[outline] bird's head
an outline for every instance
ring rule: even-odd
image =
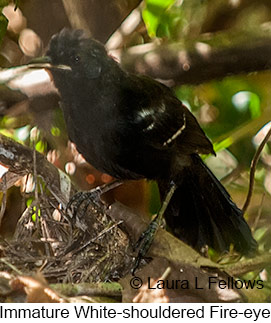
[[[103,45],[94,39],[88,38],[82,30],[70,30],[66,28],[52,37],[49,44],[49,48],[44,58],[38,61],[42,62],[51,64],[48,68],[53,72],[64,73],[72,72],[73,76],[82,78],[93,79],[98,78],[102,70],[104,60],[109,58]]]

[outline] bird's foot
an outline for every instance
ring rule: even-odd
[[[135,246],[135,249],[139,248],[139,251],[132,270],[132,271],[133,276],[136,270],[139,266],[141,261],[146,255],[153,241],[156,232],[161,224],[164,213],[174,193],[177,188],[177,186],[174,182],[170,182],[169,189],[160,209],[158,213],[154,219],[151,222],[146,230],[142,233]]]
[[[92,212],[96,212],[100,210],[101,211],[103,207],[102,201],[100,197],[101,193],[99,188],[88,191],[80,191],[74,194],[69,201],[66,208],[66,212],[70,215],[71,219],[75,226],[84,232],[88,231],[88,226],[86,216],[90,204],[92,208]]]
[[[98,187],[88,191],[80,191],[74,194],[69,201],[67,205],[66,210],[72,210],[74,214],[75,213],[76,213],[82,204],[85,203],[84,209],[88,207],[91,203],[97,206],[100,206],[100,197],[101,193],[99,187]]]
[[[97,187],[89,191],[83,191],[78,192],[72,196],[67,205],[66,210],[71,210],[73,214],[73,215],[77,216],[78,212],[82,205],[84,206],[81,213],[80,214],[84,215],[86,212],[89,206],[92,205],[94,209],[99,209],[102,207],[103,203],[101,199],[101,195],[118,186],[122,184],[122,183],[123,182],[116,180],[112,182],[111,183],[100,186]]]
[[[134,250],[139,249],[134,265],[132,269],[132,275],[134,275],[140,264],[142,259],[145,258],[146,255],[151,246],[152,243],[156,232],[157,231],[160,224],[160,220],[158,216],[158,214],[151,222],[148,226],[146,230],[141,234],[138,240],[135,245]]]

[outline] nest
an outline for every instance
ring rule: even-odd
[[[87,206],[83,203],[72,218],[58,208],[57,203],[52,196],[44,194],[39,200],[39,208],[29,207],[25,210],[17,224],[16,230],[11,241],[4,241],[0,243],[1,256],[0,271],[8,271],[12,268],[26,275],[40,272],[49,283],[67,283],[100,282],[116,280],[128,273],[131,267],[132,261],[128,237],[119,227],[119,223],[114,223],[106,213],[104,205],[91,204]]]

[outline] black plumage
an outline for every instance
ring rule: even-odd
[[[65,29],[52,38],[47,53],[52,65],[50,69],[56,86],[60,92],[63,110],[69,136],[87,161],[100,170],[122,180],[146,178],[158,182],[162,197],[164,197],[172,181],[178,186],[164,214],[168,226],[174,234],[198,250],[207,244],[220,252],[229,249],[230,244],[234,244],[236,250],[244,254],[254,253],[257,245],[245,220],[240,209],[234,204],[226,190],[202,161],[198,154],[214,153],[212,145],[189,110],[178,100],[169,88],[148,77],[131,74],[122,70],[118,63],[108,56],[103,45],[92,39],[87,38],[81,30],[70,31]],[[70,68],[57,68],[61,64]]]

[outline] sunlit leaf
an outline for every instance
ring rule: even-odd
[[[10,129],[0,129],[0,134],[1,134],[5,136],[10,138],[14,138],[14,130]]]
[[[233,139],[230,137],[229,137],[224,140],[219,142],[214,143],[213,147],[215,152],[217,152],[221,150],[225,149],[231,146],[233,142]]]
[[[46,149],[46,145],[47,146],[45,142],[41,140],[37,142],[35,146],[36,150],[41,153],[44,153]]]
[[[255,230],[254,234],[254,238],[258,241],[262,239],[268,230],[269,229],[265,227],[261,227],[259,228],[256,230]]]
[[[159,18],[149,10],[145,9],[142,14],[142,16],[147,28],[149,36],[151,37],[155,37],[157,28],[159,23]]]
[[[33,201],[33,198],[29,198],[28,200],[27,198],[26,205],[28,207],[30,207]]]
[[[17,128],[15,132],[14,133],[14,139],[18,141],[25,141],[29,136],[30,126],[27,125],[27,126],[22,127],[18,129]]]
[[[36,222],[36,213],[33,213],[31,219],[32,217],[32,221],[35,222]]]
[[[51,130],[51,134],[56,137],[60,136],[61,132],[59,128],[57,127],[52,127]]]
[[[34,213],[32,215],[32,221],[35,222],[37,221],[37,216],[36,212],[37,208],[35,205],[33,208]],[[41,215],[41,211],[39,207],[38,212],[38,217],[42,216]]]
[[[251,118],[254,119],[260,116],[261,114],[260,101],[259,96],[255,93],[248,91],[239,91],[239,92],[232,96],[232,102],[238,111],[243,112],[244,112],[249,109],[251,116]]]
[[[150,37],[155,37],[156,35],[157,29],[164,13],[172,4],[174,4],[175,0],[145,0],[146,6],[142,13],[142,16],[147,28]]]
[[[259,97],[255,93],[251,93],[249,107],[252,119],[258,118],[261,114],[260,101]]]

